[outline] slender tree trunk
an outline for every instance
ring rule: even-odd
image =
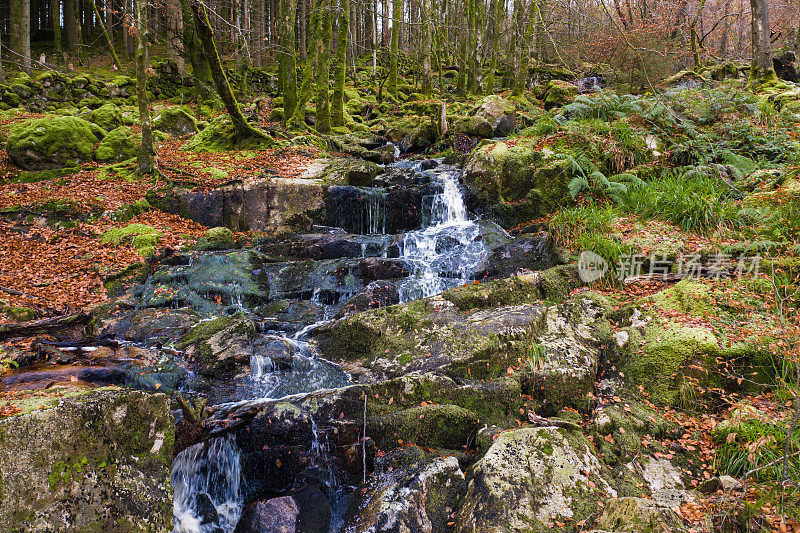
[[[210,71],[220,97],[223,102],[230,117],[237,136],[241,139],[252,137],[264,137],[264,134],[248,124],[232,92],[227,76],[222,67],[213,38],[213,34],[205,8],[198,0],[193,0],[191,5],[197,32],[205,54],[209,62]]]
[[[71,55],[76,55],[78,50],[78,29],[75,11],[76,7],[76,0],[64,0],[63,14],[64,20],[64,28],[66,36],[66,50]]]
[[[462,19],[467,21],[466,25],[462,24],[460,33],[458,34],[460,39],[458,58],[458,74],[456,90],[457,95],[462,96],[466,96],[466,79],[468,67],[468,54],[469,26],[468,22],[469,18],[469,2],[472,0],[463,0],[461,8]]]
[[[297,104],[290,118],[287,123],[287,128],[296,130],[305,129],[305,109],[311,95],[311,90],[313,82],[314,65],[316,61],[319,50],[318,44],[319,34],[318,27],[320,24],[319,18],[324,5],[324,0],[315,0],[311,15],[309,27],[307,29],[310,40],[307,51],[303,69],[302,83],[298,91],[298,95]]]
[[[345,126],[344,103],[344,93],[346,73],[346,54],[348,43],[348,32],[350,24],[350,4],[349,0],[339,0],[339,14],[337,30],[337,48],[335,61],[334,86],[332,94],[331,109],[331,122],[332,126]]]
[[[422,91],[426,96],[432,93],[432,74],[431,63],[432,41],[432,23],[431,0],[422,0],[422,7]]]
[[[796,58],[800,60],[800,21],[799,21],[797,26],[795,40],[794,49],[796,57]],[[797,12],[800,13],[800,5],[798,5],[798,9]]]
[[[284,98],[284,118],[287,122],[292,115],[297,102],[296,55],[295,48],[294,25],[296,10],[295,0],[280,0],[280,34],[279,69],[282,94]]]
[[[97,7],[96,0],[89,0],[92,8],[96,16],[97,22],[100,28],[107,46],[112,57],[113,63],[117,70],[121,70],[122,68],[112,41],[107,31],[100,12]]]
[[[192,75],[195,81],[198,102],[204,102],[210,100],[213,82],[212,82],[208,59],[204,53],[198,35],[193,13],[190,4],[190,0],[180,0],[181,13],[183,32],[183,45],[192,67]]]
[[[392,26],[391,33],[390,64],[389,78],[387,84],[387,89],[393,96],[397,97],[398,85],[398,64],[399,60],[398,53],[400,34],[400,22],[402,19],[403,0],[393,0]]]
[[[318,34],[318,53],[316,89],[316,131],[324,134],[330,132],[331,124],[329,92],[330,62],[330,44],[332,36],[332,27],[331,0],[323,0],[323,7],[320,16],[317,30]]]
[[[728,40],[730,29],[730,16],[731,0],[727,0],[725,4],[724,14],[724,18],[723,27],[718,50],[718,54],[721,58],[725,58],[727,54],[728,44]]]
[[[524,0],[515,0],[515,13],[517,33],[518,36],[516,53],[517,57],[517,66],[512,95],[518,97],[522,95],[527,83],[528,66],[529,56],[527,39],[529,38],[531,32],[535,25],[533,20],[528,20],[528,27],[525,26],[523,10],[524,10]],[[531,6],[534,5],[535,0],[531,0]]]
[[[61,33],[60,0],[50,0],[50,5],[51,21],[53,32],[53,41],[54,49],[57,54],[61,53],[62,49],[61,38]]]
[[[137,93],[137,101],[142,129],[142,140],[137,159],[136,172],[139,176],[156,172],[157,168],[154,155],[155,153],[150,113],[147,98],[147,42],[148,38],[146,9],[144,0],[137,0],[136,5],[137,42],[136,61]]]
[[[10,42],[12,54],[12,58],[20,67],[24,71],[29,73],[31,69],[30,28],[30,0],[12,0],[11,7],[11,22],[10,26],[11,36]]]
[[[179,0],[167,0],[166,4],[167,28],[167,52],[170,58],[175,61],[179,72],[181,76],[186,76],[185,53],[183,47],[182,39],[184,34],[183,27],[183,20],[181,6]]]
[[[769,17],[767,4],[767,0],[750,0],[751,10],[752,54],[752,60],[750,76],[750,81],[762,81],[774,77],[774,71],[770,54],[770,36]]]

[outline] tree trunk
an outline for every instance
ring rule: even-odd
[[[318,34],[319,18],[324,4],[324,0],[315,0],[307,30],[307,34],[310,39],[303,68],[302,83],[298,92],[298,98],[296,106],[290,118],[287,122],[287,128],[296,130],[305,129],[305,108],[310,98],[313,79],[314,65],[316,61],[318,53]]]
[[[66,36],[66,50],[71,55],[76,55],[78,50],[78,27],[75,13],[76,5],[76,0],[64,0],[63,14],[64,22],[64,28]]]
[[[116,69],[121,71],[122,67],[111,39],[107,31],[100,12],[97,7],[96,0],[90,0],[91,6],[96,16],[97,22],[100,28],[107,46],[112,57],[113,62]]]
[[[139,176],[156,172],[156,165],[151,120],[147,97],[147,41],[148,37],[147,24],[147,16],[143,0],[137,0],[136,5],[137,43],[136,57],[137,101],[140,115],[142,140],[137,159],[136,172]]]
[[[187,57],[188,57],[192,67],[192,76],[194,78],[198,102],[203,102],[211,99],[212,81],[208,60],[202,49],[202,45],[199,40],[192,10],[190,4],[190,0],[180,0],[183,35],[182,43]]]
[[[766,81],[775,76],[770,54],[770,32],[767,0],[750,0],[751,8],[752,61],[750,75],[750,80],[760,82]]]
[[[468,48],[467,44],[469,38],[468,23],[465,27],[462,23],[461,28],[461,32],[457,34],[460,39],[458,58],[458,75],[456,89],[456,94],[460,96],[465,96],[466,92],[466,77],[468,66]],[[469,9],[468,4],[471,0],[463,0],[461,8],[462,20],[468,20],[469,16]]]
[[[50,0],[50,7],[51,21],[53,32],[53,40],[54,50],[58,53],[62,52],[61,35],[61,25],[60,0]]]
[[[498,0],[491,0],[490,8],[490,12],[487,18],[487,41],[485,44],[489,47],[490,58],[488,71],[484,83],[484,91],[486,95],[495,93],[495,83],[497,50],[499,46],[499,30],[498,26],[500,18],[499,16],[502,2]]]
[[[320,14],[319,24],[317,29],[318,35],[318,53],[316,91],[316,131],[324,134],[330,132],[331,124],[329,92],[330,57],[330,45],[332,34],[332,27],[331,0],[323,0],[323,8]]]
[[[175,61],[179,72],[181,76],[186,76],[185,54],[182,41],[184,33],[183,28],[183,19],[179,0],[167,0],[166,4],[167,30],[167,52],[170,58]]]
[[[11,20],[10,29],[11,33],[10,46],[12,53],[12,58],[20,67],[24,71],[29,73],[31,69],[30,28],[30,0],[13,0],[11,4]]]
[[[213,38],[213,34],[205,8],[198,0],[192,0],[192,8],[196,29],[206,57],[209,62],[210,71],[219,95],[223,102],[230,117],[237,136],[241,139],[252,137],[264,137],[264,134],[248,124],[232,92],[227,76],[222,67]]]
[[[430,95],[432,91],[432,76],[431,63],[432,41],[432,23],[431,0],[422,0],[422,7],[422,92],[426,95]]]
[[[529,49],[528,40],[532,31],[535,27],[534,21],[529,19],[527,29],[525,25],[523,11],[523,6],[524,0],[517,0],[515,3],[515,11],[517,32],[517,69],[514,81],[512,96],[521,96],[527,84],[527,80],[529,57]],[[530,12],[533,13],[535,0],[531,0]]]
[[[346,55],[348,44],[348,32],[350,24],[350,4],[349,0],[339,0],[339,16],[337,30],[337,48],[335,61],[334,86],[332,94],[331,111],[331,122],[332,126],[345,126],[344,103],[344,92],[346,77]]]
[[[718,54],[721,58],[725,58],[727,54],[728,42],[728,38],[730,30],[730,17],[729,19],[731,4],[731,0],[727,0],[725,6],[723,27],[718,50]]]
[[[280,75],[282,83],[281,89],[284,99],[284,118],[287,122],[293,114],[297,101],[296,57],[294,31],[294,24],[296,12],[295,0],[280,0],[280,15],[281,19],[280,28],[281,35],[280,40],[281,47],[280,52]]]
[[[399,59],[398,54],[398,50],[400,34],[400,22],[402,18],[402,14],[403,0],[393,0],[392,24],[391,35],[390,60],[390,67],[389,76],[387,84],[387,89],[393,96],[397,97],[398,85],[398,65]]]

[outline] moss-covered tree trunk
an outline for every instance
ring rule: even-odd
[[[431,0],[423,0],[422,5],[422,92],[427,95],[431,94],[432,90],[431,50],[432,46],[432,23]]]
[[[339,0],[339,5],[337,33],[337,44],[336,57],[334,63],[335,67],[334,82],[331,105],[331,122],[333,126],[345,126],[344,103],[344,93],[346,74],[346,55],[348,43],[348,35],[350,23],[350,4],[349,0]]]
[[[148,37],[146,9],[143,0],[138,0],[136,5],[137,46],[136,53],[137,101],[140,116],[142,140],[137,159],[136,168],[136,175],[153,174],[157,168],[155,158],[155,154],[151,120],[147,96],[147,41]]]
[[[230,117],[237,136],[241,139],[252,137],[264,137],[264,133],[250,126],[243,115],[240,107],[232,92],[227,76],[222,67],[213,38],[213,34],[205,8],[198,0],[193,0],[191,5],[194,16],[195,26],[206,57],[209,62],[210,71],[219,95]]]
[[[190,0],[180,0],[183,34],[182,42],[185,53],[189,60],[192,67],[192,74],[195,84],[197,99],[200,103],[207,101],[211,98],[213,82],[211,76],[208,60],[203,52],[202,45],[199,40],[190,3]]]
[[[317,29],[319,50],[318,55],[316,90],[316,130],[320,133],[329,133],[331,128],[330,102],[329,95],[330,60],[330,44],[332,36],[332,25],[331,0],[324,0]]]
[[[12,60],[25,72],[30,72],[31,66],[30,31],[30,0],[12,0],[11,5],[11,22],[10,27],[11,37],[10,41],[11,55]]]
[[[297,73],[294,26],[296,15],[296,0],[280,0],[280,16],[281,20],[280,31],[280,65],[281,91],[284,98],[284,117],[287,122],[294,112],[297,101]]]
[[[527,28],[524,24],[524,19],[523,10],[524,0],[517,0],[515,3],[515,15],[518,27],[518,36],[519,40],[517,46],[518,67],[516,73],[512,95],[516,97],[522,96],[527,83],[528,70],[530,54],[530,50],[529,41],[535,28],[531,15],[535,13],[535,0],[531,0]],[[522,28],[525,28],[524,32]]]
[[[466,92],[466,79],[468,67],[468,50],[469,30],[468,25],[462,25],[461,27],[458,57],[458,75],[456,89],[456,93],[460,96],[465,96]],[[462,0],[462,21],[469,18],[469,4],[470,0]]]
[[[752,61],[750,75],[751,82],[763,82],[774,78],[775,74],[770,54],[770,30],[767,0],[750,0],[751,12]]]
[[[60,0],[50,0],[50,14],[52,23],[53,35],[53,45],[56,53],[61,53],[62,49],[61,38],[62,40],[61,31],[61,23]]]
[[[497,64],[497,49],[499,45],[499,34],[498,27],[501,3],[497,0],[491,0],[490,8],[490,12],[487,18],[487,25],[488,33],[487,38],[490,57],[488,71],[485,77],[484,89],[486,95],[495,93],[495,80]]]
[[[392,26],[391,33],[390,58],[390,64],[389,77],[387,83],[387,89],[393,96],[397,97],[398,85],[399,43],[401,27],[403,0],[393,0]]]
[[[96,0],[90,0],[90,3],[95,14],[97,22],[100,28],[107,46],[112,57],[113,62],[116,69],[121,71],[122,67],[118,57],[112,40],[105,26],[100,12],[97,7]]]
[[[302,82],[298,92],[297,104],[290,118],[287,122],[288,129],[300,130],[305,128],[305,109],[311,95],[314,76],[314,67],[318,53],[318,29],[321,12],[323,8],[324,0],[315,0],[310,19],[309,28],[307,29],[309,42],[303,67]]]

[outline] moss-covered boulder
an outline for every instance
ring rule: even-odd
[[[490,138],[495,135],[493,128],[490,122],[481,116],[472,116],[459,119],[454,122],[452,128],[453,132],[475,137],[484,138]]]
[[[94,145],[100,141],[106,133],[97,126],[77,117],[52,117],[30,120],[13,126],[9,132],[6,148],[8,155],[17,167],[27,170],[43,170],[69,167],[92,161]]]
[[[167,133],[174,137],[182,137],[188,135],[193,135],[199,131],[196,119],[182,107],[166,107],[158,112],[154,118],[153,123],[153,129]]]
[[[514,130],[516,123],[516,105],[512,102],[503,98],[498,95],[489,95],[477,102],[475,106],[470,112],[470,116],[480,118],[488,122],[492,130],[491,136],[499,137],[508,135]]]
[[[122,113],[118,106],[112,103],[107,103],[90,112],[89,121],[101,127],[103,130],[110,131],[123,125],[123,118]]]
[[[274,146],[275,141],[270,136],[241,138],[237,135],[229,116],[225,114],[214,119],[199,133],[182,147],[185,151],[206,152],[215,152],[238,149],[267,149]]]
[[[550,109],[563,106],[573,102],[579,91],[577,85],[569,82],[558,80],[551,80],[547,85],[544,97],[544,103],[545,109]]]
[[[198,323],[184,336],[176,342],[176,349],[184,350],[197,366],[201,374],[211,377],[229,377],[240,371],[242,366],[249,364],[252,351],[252,342],[255,336],[256,330],[254,322],[241,314],[229,317],[222,317]]]
[[[462,533],[478,531],[495,531],[536,533],[552,531],[557,522],[575,523],[587,519],[597,512],[598,502],[616,494],[592,445],[581,433],[551,427],[547,428],[526,428],[500,433],[485,455],[472,467],[471,478],[462,506],[457,515],[455,531]]]
[[[526,208],[526,220],[531,220],[543,214],[551,212],[562,206],[573,203],[568,187],[570,177],[565,161],[555,158],[553,151],[546,146],[539,146],[536,138],[518,138],[514,142],[502,141],[485,144],[472,152],[465,166],[464,181],[476,203],[487,206],[510,205],[515,209]]]
[[[230,229],[223,227],[215,227],[206,231],[205,235],[198,240],[197,244],[197,248],[201,250],[228,250],[234,248],[236,243],[236,239],[235,235]]]
[[[422,405],[368,420],[368,426],[372,428],[371,437],[380,449],[392,449],[400,442],[406,443],[410,442],[425,447],[459,450],[473,442],[481,421],[476,414],[458,406],[446,405]]]
[[[115,163],[129,159],[136,156],[138,152],[139,145],[132,136],[130,128],[122,126],[110,131],[100,143],[95,152],[95,159],[100,163]]]
[[[172,465],[174,432],[168,397],[163,394],[150,394],[138,391],[106,390],[81,391],[70,398],[54,401],[28,413],[0,420],[0,470],[1,474],[0,527],[5,531],[117,531],[140,532],[165,531],[172,529],[172,491],[170,475]]]

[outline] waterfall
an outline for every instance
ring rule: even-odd
[[[399,287],[401,302],[406,302],[440,293],[448,288],[471,281],[475,271],[488,253],[480,238],[480,227],[468,217],[463,195],[457,180],[458,172],[450,168],[437,167],[431,174],[441,187],[441,191],[428,198],[424,206],[423,229],[407,233],[403,239],[401,257],[413,267],[412,275],[402,282]]]
[[[243,504],[240,487],[241,481],[241,470],[240,451],[232,436],[228,435],[191,446],[180,453],[174,460],[172,471],[172,481],[174,490],[173,511],[174,533],[213,533],[220,530],[224,533],[229,533],[233,531],[241,514]]]

